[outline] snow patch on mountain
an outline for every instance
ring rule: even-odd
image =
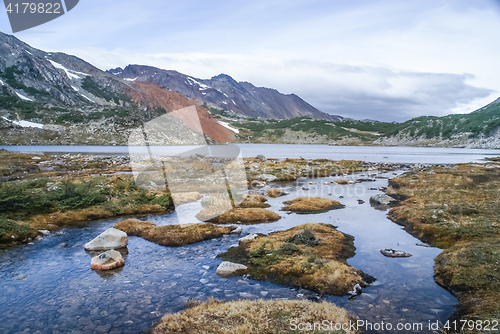
[[[212,88],[212,87],[209,86],[199,82],[196,80],[190,77],[187,77],[187,79],[191,85],[196,84],[200,87],[200,90],[204,90]]]
[[[36,123],[22,120],[20,121],[14,121],[2,116],[2,118],[19,126],[24,127],[30,127],[43,129],[43,124]]]
[[[29,101],[33,102],[33,100],[17,92],[15,93],[19,96],[18,97],[22,99],[22,100]]]
[[[89,74],[84,73],[67,69],[67,68],[60,64],[56,62],[49,59],[47,59],[54,67],[60,69],[64,70],[69,79],[81,79],[83,75],[84,76],[88,76]]]
[[[239,130],[233,127],[227,123],[222,121],[219,121],[217,122],[226,128],[238,134],[239,134]]]

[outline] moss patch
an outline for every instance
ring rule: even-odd
[[[38,235],[38,231],[34,229],[27,224],[3,218],[0,218],[0,242],[22,241],[28,238],[34,238]]]
[[[224,260],[244,264],[249,268],[241,274],[250,274],[253,279],[264,280],[307,288],[323,293],[338,295],[345,295],[358,283],[365,286],[375,280],[372,277],[348,265],[345,261],[354,255],[355,249],[352,236],[337,231],[333,225],[322,224],[304,224],[285,231],[274,232],[266,236],[259,236],[252,240],[242,241],[238,247],[231,248],[225,253],[218,256]]]
[[[195,243],[220,237],[231,232],[236,227],[230,226],[222,227],[211,224],[191,224],[184,227],[177,225],[156,226],[156,224],[150,222],[131,219],[118,222],[113,227],[127,233],[127,235],[141,237],[147,240],[163,246],[181,246]]]
[[[296,323],[319,323],[326,319],[335,323],[348,323],[353,319],[345,310],[327,302],[316,303],[302,300],[260,300],[252,301],[242,300],[230,302],[223,302],[211,299],[194,307],[178,313],[165,315],[162,319],[152,330],[152,334],[183,333],[201,334],[216,333],[247,334],[251,333],[266,334],[295,333],[297,331],[292,331],[291,321],[296,319]],[[310,331],[316,334],[337,333],[353,334],[357,332],[347,331],[336,332],[334,329],[323,331],[324,327],[318,331]]]
[[[302,197],[292,200],[283,202],[286,206],[281,209],[284,211],[290,211],[295,212],[300,214],[317,213],[326,212],[331,210],[344,208],[344,205],[334,200],[324,198],[320,197]]]

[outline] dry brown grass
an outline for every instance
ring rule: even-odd
[[[84,221],[95,220],[107,218],[116,217],[116,213],[105,209],[101,207],[93,207],[88,209],[84,209],[77,211],[72,211],[58,212],[47,214],[37,215],[31,218],[30,223],[33,228],[38,229],[44,229],[53,230],[63,226],[69,226],[73,224],[77,224]],[[153,214],[164,213],[166,212],[165,206],[144,204],[133,208],[132,206],[123,208],[123,215]]]
[[[312,213],[317,213],[324,212],[336,209],[344,208],[344,205],[343,205],[337,201],[320,197],[302,197],[292,200],[283,202],[286,206],[281,209],[284,211],[290,211],[303,214]]]
[[[252,240],[240,243],[238,247],[231,248],[225,253],[219,256],[224,260],[244,264],[249,268],[240,274],[250,274],[252,278],[259,280],[270,280],[274,282],[294,285],[315,290],[324,293],[339,295],[344,295],[353,288],[356,283],[366,286],[365,282],[370,282],[372,278],[358,270],[347,265],[346,260],[354,255],[353,237],[337,231],[334,226],[327,224],[304,224],[285,231],[274,232],[266,236],[260,236]]]
[[[452,318],[457,319],[478,319],[489,320],[500,317],[500,274],[497,267],[500,262],[500,206],[498,205],[500,184],[500,168],[487,168],[482,164],[461,164],[447,167],[431,167],[415,173],[408,173],[401,177],[391,180],[388,192],[406,198],[402,206],[391,209],[388,217],[405,227],[410,233],[424,241],[445,249],[436,259],[434,270],[436,281],[457,296],[460,303]]]
[[[223,302],[211,299],[206,302],[184,311],[178,313],[165,315],[162,319],[152,330],[152,334],[165,334],[174,333],[197,334],[219,333],[242,334],[275,334],[291,332],[291,321],[294,320],[298,323],[319,323],[324,320],[332,321],[333,323],[348,324],[352,319],[345,310],[327,302],[316,303],[302,300],[257,300],[253,301],[241,300],[230,302]],[[315,334],[326,333],[334,333],[334,331],[316,331]],[[356,333],[348,330],[346,334]]]
[[[216,217],[208,220],[210,222],[218,224],[238,223],[245,224],[253,224],[266,223],[276,221],[282,218],[278,214],[269,210],[260,208],[236,208]],[[196,217],[201,220],[203,209]]]
[[[340,185],[344,185],[348,184],[349,181],[347,180],[338,180],[334,181],[334,182]]]
[[[221,227],[209,223],[205,224],[200,223],[188,225],[184,227],[177,225],[156,226],[155,223],[131,219],[118,222],[113,227],[125,232],[130,236],[136,236],[141,237],[147,240],[163,246],[172,246],[176,247],[216,238],[220,237],[231,232],[236,227],[230,226]]]

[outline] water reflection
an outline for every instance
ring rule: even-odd
[[[94,253],[85,251],[83,245],[116,223],[122,218],[84,224],[78,228],[68,228],[31,244],[0,252],[0,317],[2,321],[2,333],[15,333],[25,331],[47,333],[67,333],[73,331],[81,333],[138,333],[147,331],[166,313],[182,310],[184,301],[192,298],[201,299],[212,297],[223,300],[254,299],[296,298],[299,293],[312,300],[318,295],[314,292],[241,278],[223,279],[214,273],[220,260],[215,257],[235,244],[240,236],[234,235],[177,248],[163,247],[136,237],[130,237],[128,247],[120,251],[125,260],[125,266],[109,272],[98,272],[90,269],[90,260]],[[310,194],[319,194],[340,201],[346,208],[315,215],[281,214],[283,218],[275,223],[242,226],[242,236],[251,233],[268,233],[310,222],[324,222],[338,226],[338,230],[355,236],[356,255],[347,263],[375,277],[377,281],[352,301],[345,297],[321,296],[327,300],[346,308],[363,319],[371,321],[412,322],[444,321],[452,312],[456,299],[434,282],[433,275],[434,257],[440,253],[440,249],[417,246],[418,241],[385,217],[388,211],[378,211],[369,206],[369,196],[380,193],[377,188],[388,185],[385,179],[353,185],[341,186],[343,193],[332,184],[327,187],[324,182],[331,182],[337,178],[324,178],[315,180],[307,180]],[[289,183],[286,188],[290,195],[268,200],[271,210],[279,213],[283,201],[308,194],[298,183]],[[384,257],[379,250],[385,248],[401,249],[414,255],[410,258],[398,259]],[[142,218],[160,224],[177,224],[176,213],[168,215]],[[180,207],[195,214],[201,209],[201,203],[191,203]],[[23,280],[14,279],[20,275],[27,275]],[[67,243],[68,247],[61,247],[60,243]],[[365,204],[359,204],[358,199],[364,200]]]

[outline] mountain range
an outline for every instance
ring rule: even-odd
[[[402,123],[353,120],[323,113],[294,94],[283,94],[273,89],[257,87],[247,82],[238,82],[225,73],[208,79],[201,79],[171,70],[164,70],[149,66],[135,65],[104,71],[75,56],[38,50],[10,35],[0,33],[0,145],[53,145],[125,145],[132,130],[158,117],[189,106],[194,106],[204,134],[209,142],[306,143],[341,145],[395,145],[500,148],[500,98],[472,113],[439,117],[418,117]],[[178,132],[178,127],[173,123],[169,128],[162,129],[163,134]],[[197,126],[192,126],[190,131],[198,132]],[[175,144],[190,144],[181,140]],[[192,125],[193,120],[182,119]]]
[[[314,118],[335,121],[342,119],[342,117],[328,114],[318,110],[294,94],[285,95],[274,89],[255,86],[248,82],[238,82],[228,75],[222,73],[207,80],[196,78],[171,70],[164,70],[150,66],[130,65],[124,68],[118,68],[107,71],[127,81],[142,81],[156,84],[169,90],[177,92],[187,97],[205,102],[214,107],[238,114],[254,118],[275,119],[288,119],[306,116]]]

